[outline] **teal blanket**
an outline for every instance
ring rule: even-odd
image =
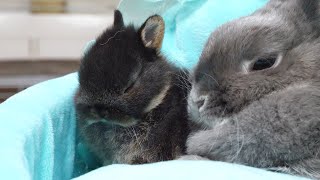
[[[217,162],[187,161],[174,161],[143,165],[132,166],[126,165],[111,165],[87,173],[90,167],[94,167],[94,159],[89,156],[81,144],[76,140],[75,113],[73,105],[73,96],[78,86],[77,74],[74,73],[66,76],[36,85],[14,96],[0,105],[0,179],[9,179],[20,180],[24,179],[43,180],[66,180],[77,176],[79,180],[90,179],[177,179],[192,179],[209,178],[214,179],[301,179],[299,178],[265,171],[248,167]],[[166,33],[162,51],[168,58],[179,66],[192,68],[196,63],[206,40],[212,30],[223,23],[237,17],[248,14],[264,4],[267,0],[166,0],[126,0],[119,6],[128,22],[133,20],[137,25],[150,15],[156,13],[161,14],[166,22]]]

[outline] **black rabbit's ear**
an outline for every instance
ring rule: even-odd
[[[161,16],[157,15],[155,15],[150,17],[149,17],[141,27],[140,30],[141,39],[145,47],[157,50],[160,50],[162,45],[162,43],[164,36],[165,25],[164,21]]]
[[[114,26],[121,27],[125,26],[124,25],[122,14],[119,10],[115,10],[114,13]]]

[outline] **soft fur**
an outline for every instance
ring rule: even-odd
[[[157,15],[148,18],[139,30],[130,25],[125,27],[120,11],[115,11],[114,25],[106,30],[97,40],[89,52],[83,57],[79,73],[80,87],[75,99],[78,118],[78,126],[81,136],[89,146],[92,151],[97,155],[104,164],[113,163],[121,163],[136,164],[170,160],[184,153],[186,140],[189,130],[187,116],[187,100],[186,100],[188,85],[184,71],[177,69],[166,61],[160,54],[161,43],[164,35],[164,23],[161,17]]]
[[[223,25],[213,32],[208,41],[197,66],[192,74],[192,88],[188,101],[192,120],[207,129],[193,133],[187,141],[187,154],[203,156],[210,159],[243,164],[256,167],[270,169],[320,179],[320,83],[319,79],[320,61],[320,55],[319,0],[271,0],[266,6],[249,16],[232,21]],[[272,61],[271,66],[255,70],[258,66]]]

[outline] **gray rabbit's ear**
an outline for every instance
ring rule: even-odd
[[[117,27],[123,27],[124,25],[122,14],[119,10],[115,10],[114,13],[114,26]]]
[[[162,43],[164,36],[165,25],[164,21],[162,17],[158,15],[154,15],[154,16],[149,17],[143,25],[141,26],[140,31],[141,39],[145,47],[157,50],[160,50],[162,45]]]
[[[274,5],[272,7],[281,7],[286,9],[286,11],[285,12],[282,8],[283,13],[288,13],[294,16],[302,17],[301,14],[302,13],[306,14],[307,18],[310,19],[311,17],[312,21],[319,16],[320,2],[319,0],[270,0],[269,4],[270,3]],[[302,11],[302,12],[300,11],[301,9]]]
[[[307,16],[307,18],[313,21],[314,20],[319,16],[320,1],[316,0],[295,0],[297,4],[303,11]]]

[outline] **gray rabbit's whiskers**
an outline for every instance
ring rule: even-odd
[[[220,86],[217,80],[211,75],[210,75],[207,73],[201,72],[206,76],[207,76],[213,80],[217,85],[219,87]]]

